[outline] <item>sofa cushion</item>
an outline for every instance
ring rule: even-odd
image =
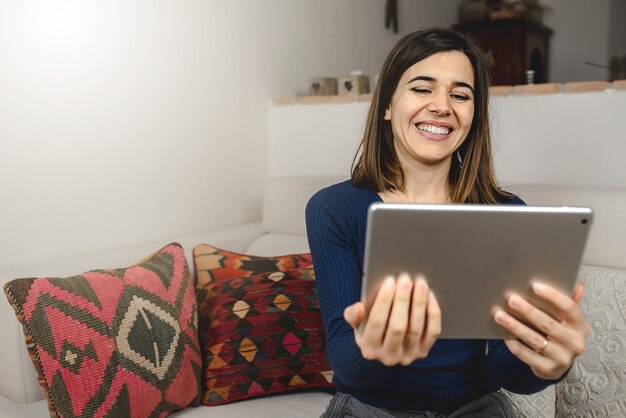
[[[331,373],[325,357],[325,337],[318,304],[310,253],[271,257],[261,257],[234,253],[203,244],[194,248],[194,261],[198,277],[197,290],[200,337],[205,366],[203,404],[216,405],[264,395],[313,388],[332,388]]]
[[[0,411],[2,411],[2,418],[22,418],[26,417],[31,418],[50,418],[50,414],[46,400],[34,401],[36,402],[22,403],[16,402],[10,399],[0,395]],[[29,367],[33,367],[29,365]]]
[[[209,407],[195,408],[189,408],[179,413],[181,418],[240,418],[244,417],[263,418],[312,418],[321,416],[333,395],[319,391],[308,391],[295,393],[284,393],[276,395],[244,400],[238,402]]]
[[[579,275],[579,280],[586,284],[586,293],[581,302],[581,306],[591,327],[591,331],[588,337],[586,350],[576,361],[565,379],[557,385],[557,409],[560,417],[626,417],[626,270],[612,269],[593,266],[582,266]]]
[[[554,417],[556,414],[556,396],[555,385],[550,385],[542,391],[533,394],[523,395],[517,394],[501,389],[504,395],[507,396],[515,413],[515,418],[527,418]]]
[[[17,279],[5,284],[4,289],[23,326],[32,361],[39,374],[39,381],[45,392],[51,414],[63,416],[102,416],[124,410],[134,417],[165,416],[171,412],[199,402],[201,359],[197,335],[197,308],[193,283],[182,246],[170,244],[132,267],[113,270],[95,270],[67,278],[33,278]]]

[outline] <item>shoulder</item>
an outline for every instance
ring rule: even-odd
[[[314,194],[309,200],[307,206],[324,207],[330,206],[334,207],[357,206],[361,203],[369,204],[374,200],[376,195],[368,189],[362,188],[358,188],[353,185],[351,180],[347,180],[324,188]]]
[[[506,195],[506,196],[499,199],[499,204],[514,205],[522,205],[526,206],[527,205],[521,198],[514,194],[507,192],[503,192],[507,194]]]
[[[313,195],[308,202],[306,207],[305,216],[307,226],[311,227],[315,224],[319,225],[321,224],[332,225],[336,228],[344,227],[348,228],[352,228],[365,222],[367,215],[367,209],[371,203],[379,199],[377,194],[368,189],[355,187],[350,180],[348,180],[322,189]]]

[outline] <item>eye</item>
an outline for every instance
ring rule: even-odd
[[[454,93],[449,96],[455,101],[460,102],[465,102],[471,100],[471,97],[465,94],[458,93]]]
[[[415,87],[411,89],[414,92],[421,95],[426,95],[432,92],[431,91],[431,90],[427,88],[419,87]]]

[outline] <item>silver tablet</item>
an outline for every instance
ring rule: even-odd
[[[585,207],[556,207],[505,205],[430,205],[381,203],[372,203],[368,212],[362,297],[368,311],[384,278],[407,271],[412,277],[422,274],[435,294],[442,310],[442,338],[503,338],[509,334],[493,321],[493,309],[497,306],[505,308],[505,298],[509,291],[516,291],[552,315],[557,316],[550,306],[532,294],[530,284],[533,279],[539,279],[568,294],[572,293],[593,216],[592,209]]]

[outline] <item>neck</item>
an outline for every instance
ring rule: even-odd
[[[450,202],[448,182],[451,158],[441,163],[432,165],[401,164],[404,176],[404,185],[403,189],[392,192],[387,191],[380,194],[383,201],[390,202],[423,203],[427,203],[442,204]]]

